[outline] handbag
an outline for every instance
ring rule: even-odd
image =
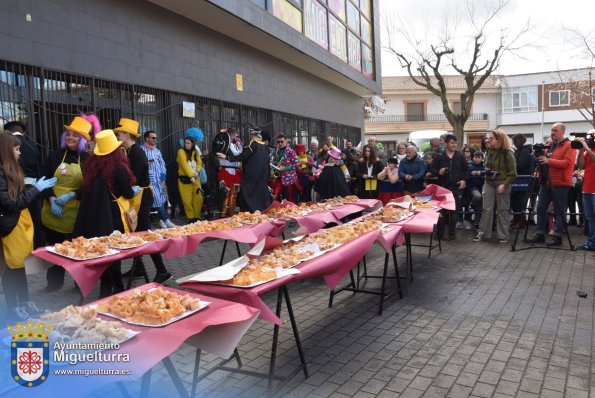
[[[192,183],[191,178],[192,177],[184,176],[179,176],[178,178],[181,183],[184,184],[190,184]]]

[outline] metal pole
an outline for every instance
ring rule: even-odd
[[[542,94],[541,103],[542,107],[541,112],[541,141],[543,141],[543,137],[544,137],[543,133],[544,123],[544,114],[545,108],[544,104],[545,88],[545,81],[542,80]]]

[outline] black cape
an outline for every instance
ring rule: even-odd
[[[271,198],[268,186],[268,182],[270,174],[269,152],[266,146],[262,143],[253,139],[248,146],[244,147],[242,153],[236,156],[232,155],[228,155],[229,161],[242,161],[242,173],[240,189],[238,196],[238,201],[241,211],[246,211],[253,212],[257,210],[262,211],[269,207],[271,203]]]
[[[346,181],[345,175],[340,166],[336,165],[337,166],[325,166],[315,184],[315,189],[319,194],[322,199],[327,199],[339,196],[343,197],[351,194],[350,189]]]

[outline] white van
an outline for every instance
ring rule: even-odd
[[[429,151],[430,147],[430,139],[435,138],[439,138],[442,134],[447,134],[450,132],[443,130],[417,130],[419,131],[414,131],[410,133],[408,141],[414,143],[418,147],[420,152],[425,152]]]

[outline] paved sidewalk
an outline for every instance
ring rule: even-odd
[[[377,316],[378,296],[344,293],[335,296],[333,308],[328,308],[329,291],[322,280],[308,280],[290,285],[289,289],[311,377],[305,380],[301,373],[291,379],[277,396],[304,397],[417,397],[468,396],[489,397],[586,397],[595,393],[595,376],[593,372],[593,297],[595,293],[595,258],[592,253],[564,251],[544,248],[510,252],[510,246],[491,242],[471,242],[471,231],[458,231],[457,241],[443,243],[442,253],[434,252],[431,259],[427,259],[427,249],[414,248],[414,282],[404,284],[404,299],[394,296],[387,302],[382,316]],[[266,381],[247,376],[218,371],[199,384],[199,397],[262,397],[266,390]],[[268,372],[272,325],[257,320],[238,347],[246,369]],[[167,266],[176,278],[214,266],[218,261],[223,242],[211,241],[201,245],[196,255],[166,261]],[[69,278],[61,291],[50,294],[41,293],[46,282],[41,274],[29,277],[33,297],[53,310],[78,301],[78,297]],[[281,317],[288,323],[281,329],[277,364],[280,374],[289,374],[299,362],[285,306]],[[171,358],[190,391],[195,352],[191,347],[184,345]],[[159,364],[153,371],[152,385],[161,387],[158,396],[178,396],[163,368]],[[384,258],[382,249],[376,246],[367,256],[370,273],[379,273]],[[211,355],[202,355],[201,372],[213,366],[219,359]],[[401,273],[405,274],[404,247],[397,250]],[[570,227],[575,244],[583,243],[584,237],[576,235],[577,227]],[[137,394],[141,383],[128,383],[131,394]],[[154,272],[149,256],[144,260],[151,277]],[[232,259],[236,249],[229,244],[226,259]],[[578,298],[576,290],[587,292],[587,298]],[[266,297],[271,306],[276,300],[276,294]],[[429,239],[415,237],[413,242],[424,243]],[[379,282],[370,280],[366,286],[375,286]],[[123,270],[127,269],[132,262],[124,261]],[[89,299],[98,297],[95,289]]]

